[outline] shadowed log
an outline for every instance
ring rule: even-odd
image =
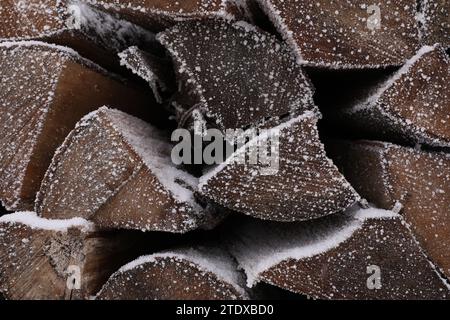
[[[216,247],[198,247],[196,248],[186,249],[164,252],[142,257],[124,266],[118,271],[112,275],[96,297],[101,300],[183,300],[223,300],[248,299],[248,295],[243,288],[244,278],[237,270],[237,266],[228,253]]]
[[[416,19],[416,0],[380,1],[375,5],[371,5],[362,0],[351,1],[341,0],[298,1],[294,0],[248,0],[254,16],[253,20],[257,22],[262,11],[269,18],[279,33],[292,48],[300,62],[313,66],[335,68],[375,68],[384,66],[401,65],[419,48],[419,34]]]
[[[129,233],[102,232],[96,231],[91,223],[79,218],[68,220],[48,220],[39,218],[33,213],[16,213],[0,217],[0,291],[6,299],[17,300],[40,299],[88,299],[98,291],[112,273],[125,263],[139,256],[144,251],[137,245],[142,238],[143,234],[128,232]]]
[[[9,211],[32,210],[36,192],[52,158],[54,152],[81,117],[105,104],[110,104],[134,114],[143,115],[150,113],[152,104],[156,105],[152,96],[143,90],[128,84],[68,49],[38,42],[0,43],[0,67],[2,71],[0,77],[0,130],[1,134],[0,141],[0,198]]]
[[[450,156],[444,153],[432,152],[426,152],[379,142],[361,141],[357,142],[335,142],[329,144],[329,153],[339,166],[341,171],[361,195],[381,208],[399,210],[411,227],[421,245],[425,250],[430,259],[450,278],[450,204]]]
[[[326,116],[327,120],[343,128],[351,129],[361,137],[380,139],[395,142],[414,144],[425,144],[440,147],[450,147],[450,85],[448,80],[450,75],[450,62],[449,58],[441,47],[436,47],[424,47],[397,72],[390,78],[379,86],[374,88],[370,94],[352,106],[331,112]]]
[[[333,216],[317,221],[289,224],[281,224],[250,221],[242,223],[236,227],[230,240],[230,249],[247,274],[249,286],[253,286],[256,282],[263,281],[294,292],[322,299],[448,299],[450,294],[450,286],[439,276],[434,267],[426,258],[400,216],[388,211],[373,209],[366,209]]]
[[[450,48],[450,15],[449,11],[450,5],[450,1],[446,0],[421,0],[421,12],[422,16],[420,21],[422,22],[422,32],[423,42],[429,45],[433,45],[437,43],[441,44],[444,48]]]
[[[209,208],[202,208],[194,198],[194,192],[197,186],[197,179],[189,174],[175,167],[171,159],[171,146],[165,136],[154,127],[136,118],[121,112],[104,107],[83,119],[58,150],[46,175],[36,201],[36,211],[45,218],[70,218],[79,216],[94,221],[100,228],[119,228],[184,233],[220,217],[210,215]]]

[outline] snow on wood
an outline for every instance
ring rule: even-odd
[[[392,212],[371,208],[366,210],[355,209],[344,214],[331,216],[320,220],[299,223],[285,224],[249,221],[240,224],[230,236],[229,244],[231,252],[247,274],[249,287],[261,281],[298,293],[321,299],[448,299],[450,286],[440,276],[425,256],[400,216]]]
[[[218,218],[210,216],[210,212],[197,203],[194,194],[198,183],[196,178],[174,166],[171,160],[171,145],[168,139],[154,127],[138,119],[119,111],[103,107],[82,120],[58,150],[44,179],[36,203],[36,209],[39,214],[48,218],[67,218],[80,216],[93,221],[101,228],[117,228],[160,231],[182,233],[197,228],[205,223]]]
[[[0,199],[9,211],[32,210],[36,192],[52,158],[54,152],[81,117],[105,104],[110,104],[136,114],[144,114],[153,98],[146,92],[128,85],[99,67],[75,54],[70,49],[33,41],[34,42],[6,42],[0,44],[0,104],[2,111],[0,115],[0,150]]]
[[[414,144],[425,144],[440,147],[450,147],[450,85],[448,79],[450,75],[450,60],[444,50],[439,46],[430,47],[426,45],[397,72],[380,86],[374,87],[371,93],[366,97],[350,106],[345,107],[329,114],[327,118],[339,126],[350,128],[361,136],[395,142]]]
[[[222,130],[248,127],[261,124],[264,120],[280,117],[290,113],[302,113],[308,110],[316,110],[312,99],[313,89],[288,49],[274,37],[244,22],[232,24],[214,21],[201,23],[195,22],[186,22],[158,35],[157,39],[167,48],[173,59],[178,82],[181,89],[176,102],[183,107],[181,112],[189,110],[196,105],[214,126]]]
[[[421,23],[422,39],[425,44],[432,45],[438,43],[446,48],[450,48],[450,15],[449,11],[450,5],[450,0],[421,0],[421,10],[418,15],[420,23]]]
[[[130,300],[153,300],[158,299],[179,300],[225,300],[248,299],[248,295],[244,287],[244,275],[237,271],[237,266],[230,255],[218,247],[202,246],[163,252],[141,257],[118,270],[107,282],[97,296],[97,299],[104,300],[125,299]]]
[[[169,98],[175,91],[175,77],[173,73],[171,61],[168,59],[159,57],[139,49],[138,47],[131,47],[119,54],[121,64],[131,70],[132,72],[148,82],[157,101],[161,103]]]
[[[120,235],[110,232],[99,232],[93,229],[92,225],[83,219],[59,220],[53,221],[39,218],[33,213],[17,213],[0,217],[0,292],[7,299],[15,300],[20,299],[87,299],[95,294],[118,267],[136,256],[136,245],[139,235],[125,234]]]
[[[450,280],[450,226],[448,222],[450,218],[450,155],[437,152],[427,152],[385,143],[377,142],[361,141],[359,142],[335,142],[329,146],[330,154],[339,166],[344,174],[361,195],[382,208],[391,209],[397,208],[411,226],[419,242],[429,257],[442,271]]]
[[[279,162],[273,174],[263,174],[264,165],[258,164],[242,163],[243,155],[250,154],[265,137],[260,135],[246,144],[225,161],[200,178],[200,192],[207,197],[223,206],[242,213],[263,219],[282,221],[295,221],[312,219],[339,212],[347,208],[359,200],[359,196],[326,156],[323,146],[318,137],[317,126],[317,116],[312,112],[308,112],[290,120],[272,129],[280,131],[279,150],[278,154]]]
[[[313,66],[335,68],[375,68],[384,66],[401,65],[419,48],[419,32],[416,17],[416,0],[389,1],[385,0],[373,4],[363,0],[350,1],[344,0],[328,0],[308,1],[286,0],[246,0],[250,3],[259,5],[259,9],[255,11],[253,20],[258,21],[262,11],[271,21],[279,33],[291,47],[294,51],[299,62]]]
[[[118,68],[118,62],[113,54],[121,51],[132,45],[147,45],[151,47],[156,44],[154,40],[154,34],[142,28],[127,21],[119,19],[77,0],[31,0],[27,1],[7,0],[2,0],[0,7],[0,16],[2,23],[0,27],[0,41],[31,40],[35,39],[72,47],[83,55],[108,68]]]

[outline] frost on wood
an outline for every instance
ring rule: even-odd
[[[423,42],[429,45],[433,45],[439,43],[446,48],[450,48],[450,15],[449,11],[450,5],[450,0],[421,0],[421,12],[419,15],[422,26],[422,32]]]
[[[107,282],[96,297],[102,300],[156,300],[225,300],[248,299],[248,295],[244,289],[244,277],[238,270],[232,257],[222,249],[215,247],[202,247],[163,252],[147,256],[143,256],[119,269]]]
[[[24,40],[37,39],[71,47],[75,49],[85,56],[107,67],[111,67],[115,62],[112,53],[116,53],[132,45],[154,43],[154,35],[140,27],[124,20],[119,19],[83,3],[79,0],[30,0],[26,1],[10,0],[2,0],[0,4],[0,16],[2,23],[0,27],[0,41]]]
[[[418,240],[431,260],[450,278],[450,155],[436,152],[426,152],[385,143],[377,142],[359,141],[361,142],[338,142],[330,143],[330,154],[339,166],[344,174],[363,197],[383,208],[401,210],[400,212],[411,226]]]
[[[416,0],[382,1],[372,4],[364,0],[328,0],[308,1],[286,0],[246,0],[251,3],[257,3],[261,9],[268,17],[276,28],[278,32],[293,49],[299,61],[312,66],[338,68],[370,68],[393,65],[401,65],[418,50],[419,38],[416,17]],[[376,17],[379,9],[381,21]],[[257,21],[258,17],[253,18]]]
[[[252,125],[258,125],[265,120],[296,112],[300,114],[308,110],[316,110],[312,98],[313,91],[309,82],[287,48],[274,37],[259,30],[243,22],[232,24],[221,22],[200,23],[196,22],[186,22],[158,35],[158,39],[168,50],[172,56],[181,90],[177,102],[181,107],[181,113],[197,106],[213,125],[221,130],[248,127]]]
[[[84,220],[79,218],[68,220],[48,220],[37,217],[34,213],[24,212],[4,216],[0,218],[0,292],[7,299],[15,300],[42,299],[87,299],[95,294],[118,267],[136,256],[132,255],[136,238],[132,235],[118,235],[111,232],[97,232],[91,224]],[[80,282],[76,282],[78,274]]]
[[[41,180],[50,163],[55,150],[81,117],[105,104],[110,104],[137,113],[142,113],[151,102],[152,97],[134,88],[128,86],[89,61],[85,60],[69,49],[39,42],[2,42],[0,46],[0,123],[0,150],[0,198],[7,209],[12,211],[33,209],[35,194],[39,188]]]
[[[413,144],[424,144],[441,147],[450,147],[450,61],[444,50],[439,46],[431,47],[425,46],[397,72],[380,86],[374,88],[371,94],[366,98],[350,107],[331,113],[328,118],[340,126],[350,128],[371,138]]]
[[[103,10],[142,26],[145,28],[154,32],[158,32],[170,27],[178,22],[188,20],[223,19],[233,19],[237,16],[240,17],[241,13],[236,5],[234,0],[185,0],[181,1],[165,0],[156,1],[152,0],[126,0],[122,1],[114,0],[80,0],[102,10]]]
[[[356,192],[337,170],[331,161],[327,157],[318,136],[316,115],[310,111],[273,129],[280,130],[279,155],[279,166],[278,171],[267,175],[261,174],[262,166],[243,163],[238,160],[249,154],[265,137],[263,135],[251,140],[224,162],[200,178],[200,192],[208,198],[213,200],[223,206],[258,218],[281,221],[295,221],[312,219],[339,212],[354,204],[359,198]]]
[[[161,103],[166,100],[175,92],[175,77],[172,70],[172,66],[170,60],[156,56],[148,52],[143,51],[136,47],[131,47],[120,53],[119,53],[121,65],[125,66],[138,76],[148,82],[158,102]]]
[[[194,197],[194,192],[197,186],[197,179],[189,174],[176,168],[171,161],[171,145],[167,143],[168,139],[150,125],[136,118],[121,112],[103,107],[98,111],[85,117],[70,134],[57,152],[43,182],[37,198],[36,209],[39,214],[48,218],[66,218],[80,216],[95,222],[97,226],[104,228],[117,228],[162,231],[181,233],[194,229],[206,222],[210,217],[196,201]]]
[[[330,216],[321,220],[298,223],[285,224],[249,221],[242,224],[230,238],[230,249],[247,275],[250,287],[260,280],[294,292],[322,299],[448,299],[450,286],[439,276],[432,264],[427,260],[400,216],[391,212],[372,208],[364,210],[354,210],[341,215]],[[379,285],[375,279],[379,270]]]

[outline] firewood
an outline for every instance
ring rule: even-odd
[[[400,215],[379,209],[370,209],[350,211],[342,215],[336,215],[319,220],[300,223],[285,224],[249,221],[240,224],[235,228],[235,232],[230,239],[230,250],[247,274],[249,287],[260,281],[269,283],[294,292],[322,299],[448,299],[450,295],[450,287],[429,262],[417,244]]]
[[[142,235],[137,233],[129,233],[102,232],[95,230],[92,224],[81,218],[76,218],[69,220],[48,220],[37,217],[35,213],[26,212],[7,215],[0,218],[0,291],[6,299],[17,300],[40,299],[87,299],[96,294],[114,271],[128,261],[134,259],[142,253],[137,245]]]
[[[372,68],[395,65],[401,65],[419,48],[419,32],[416,17],[416,0],[386,1],[379,1],[375,6],[361,0],[353,1],[338,0],[331,2],[327,0],[321,0],[313,2],[290,0],[246,0],[254,5],[259,5],[259,9],[254,12],[254,21],[259,20],[257,15],[263,12],[269,18],[278,32],[292,48],[301,63],[319,67],[340,68]]]
[[[242,18],[242,13],[239,7],[235,4],[235,0],[189,0],[179,1],[163,0],[159,1],[147,0],[124,0],[119,2],[115,0],[82,0],[82,1],[100,9],[142,26],[147,29],[154,32],[159,32],[172,26],[181,21],[191,20],[228,19]]]
[[[152,33],[127,21],[119,19],[80,1],[62,0],[30,0],[26,1],[8,0],[2,0],[0,7],[0,16],[2,23],[0,27],[0,41],[34,40],[38,39],[44,41],[73,48],[84,56],[103,66],[117,71],[119,67],[118,60],[114,55],[132,45],[145,45],[149,48],[157,47]]]
[[[102,107],[96,112],[85,117],[69,135],[58,150],[45,176],[36,201],[36,212],[43,217],[64,219],[75,217],[81,217],[94,221],[97,226],[103,228],[117,228],[173,232],[180,233],[189,231],[218,218],[197,202],[194,195],[197,185],[197,178],[175,167],[171,158],[171,145],[169,139],[152,126],[143,121],[119,111]]]
[[[121,58],[120,63],[135,74],[149,83],[157,102],[162,103],[170,98],[176,90],[175,77],[173,73],[171,62],[168,58],[163,58],[142,50],[137,47],[131,47],[119,54],[120,58]]]
[[[248,299],[248,294],[244,288],[245,284],[244,276],[237,271],[237,266],[230,255],[223,250],[216,247],[202,247],[193,248],[162,252],[142,257],[124,266],[113,274],[97,295],[97,299],[104,300],[217,300]]]
[[[0,128],[1,132],[0,145],[0,199],[9,211],[32,210],[36,193],[54,152],[81,117],[105,104],[109,104],[135,114],[149,114],[152,103],[156,105],[151,94],[139,88],[130,85],[81,57],[69,49],[38,42],[6,42],[0,44],[0,68],[2,72],[0,76],[0,102],[2,109],[0,116]]]
[[[380,142],[358,141],[360,142],[335,142],[329,144],[329,153],[336,162],[344,174],[363,197],[380,207],[399,211],[410,225],[415,234],[417,239],[429,257],[442,271],[450,280],[450,226],[448,222],[450,218],[450,155],[438,152],[427,152]]]
[[[450,1],[446,0],[421,0],[421,17],[420,21],[422,24],[422,32],[423,42],[429,45],[433,45],[437,43],[441,44],[444,48],[450,48],[450,16],[448,10],[450,6]]]
[[[450,75],[450,61],[444,50],[439,46],[429,47],[424,47],[397,72],[380,86],[374,88],[369,96],[354,104],[332,112],[326,115],[327,120],[343,128],[347,128],[359,134],[359,138],[367,138],[384,140],[394,142],[412,144],[424,144],[437,147],[450,147],[450,85],[448,79]]]
[[[175,65],[175,71],[180,90],[175,102],[181,113],[180,118],[184,118],[182,113],[192,114],[193,107],[200,111],[211,125],[221,130],[262,126],[262,123],[275,123],[272,119],[282,117],[292,113],[300,114],[309,110],[316,110],[312,97],[313,91],[310,83],[286,46],[274,37],[243,22],[233,24],[215,21],[201,23],[195,22],[182,23],[169,30],[159,34],[157,38],[169,51]]]
[[[262,219],[284,221],[295,221],[312,219],[339,212],[347,208],[359,200],[359,196],[326,156],[323,146],[318,137],[317,126],[317,118],[314,113],[310,112],[288,121],[272,129],[279,131],[279,150],[274,163],[267,164],[275,170],[269,174],[263,174],[264,166],[260,164],[243,163],[240,159],[246,157],[267,138],[263,135],[259,136],[251,140],[239,149],[223,163],[217,166],[200,178],[200,192],[211,199],[223,206]]]

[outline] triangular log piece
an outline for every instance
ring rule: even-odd
[[[356,210],[314,221],[286,224],[249,221],[239,224],[230,237],[229,248],[247,274],[249,286],[253,286],[256,282],[263,281],[297,293],[320,299],[448,299],[450,295],[450,286],[436,271],[435,267],[428,261],[399,214],[379,209],[370,208],[363,210]]]
[[[319,67],[342,68],[372,68],[395,65],[402,65],[409,57],[413,56],[419,45],[419,31],[416,19],[416,0],[391,1],[383,0],[373,5],[362,0],[349,1],[345,0],[331,1],[327,0],[311,1],[284,0],[247,0],[254,7],[255,3],[260,7],[255,12],[256,16],[262,12],[269,18],[279,33],[291,47],[301,63]],[[258,21],[258,16],[252,20]]]
[[[168,49],[175,65],[175,71],[181,88],[178,102],[184,111],[192,111],[191,108],[197,106],[213,126],[223,130],[249,127],[259,125],[266,120],[283,116],[296,112],[300,114],[308,110],[316,110],[312,97],[314,91],[301,68],[296,62],[288,48],[274,37],[243,22],[233,24],[215,21],[202,23],[194,22],[184,22],[165,32],[158,34],[157,39]]]
[[[373,88],[372,92],[365,98],[351,106],[327,114],[325,118],[343,128],[350,128],[362,138],[371,138],[410,144],[425,144],[440,147],[450,147],[450,60],[445,51],[439,46],[431,47],[425,46],[397,72],[390,78],[379,86]]]
[[[450,15],[449,11],[450,5],[450,0],[421,0],[421,13],[422,15],[420,21],[422,24],[422,34],[424,44],[432,45],[439,43],[446,48],[450,48]]]
[[[437,152],[427,152],[380,142],[359,141],[355,142],[340,142],[336,141],[329,144],[329,153],[343,173],[361,195],[371,202],[382,208],[399,210],[410,225],[420,243],[431,260],[450,278],[450,204],[450,155]]]
[[[262,219],[281,221],[295,221],[313,219],[339,212],[347,208],[359,200],[359,196],[326,156],[323,146],[319,139],[317,128],[317,116],[312,112],[307,112],[270,130],[279,134],[279,151],[275,150],[265,163],[253,164],[242,159],[251,157],[251,153],[266,142],[267,136],[262,134],[252,139],[238,150],[228,159],[211,170],[200,178],[199,190],[206,197],[227,208]]]
[[[150,113],[152,105],[157,108],[152,94],[143,89],[130,85],[80,56],[70,49],[39,42],[5,42],[0,44],[0,122],[0,198],[9,211],[32,210],[36,192],[52,158],[54,152],[77,122],[86,114],[106,104],[143,116]]]
[[[170,98],[176,90],[175,76],[172,69],[172,65],[170,59],[162,58],[141,50],[137,47],[131,47],[119,54],[121,60],[120,61],[121,65],[126,67],[135,74],[148,82],[158,102],[161,103]]]
[[[144,252],[137,246],[143,234],[132,232],[123,233],[107,232],[100,232],[94,229],[93,224],[81,218],[76,218],[69,220],[48,220],[37,217],[35,213],[26,212],[7,215],[0,218],[0,291],[6,299],[17,300],[42,299],[87,299],[96,294],[114,271],[128,261],[134,259]]]
[[[37,197],[36,206],[37,213],[44,217],[64,219],[81,216],[86,219],[94,221],[99,228],[118,228],[159,231],[182,233],[195,229],[210,219],[209,211],[202,208],[196,201],[194,195],[198,179],[175,167],[171,158],[172,145],[168,143],[169,139],[152,126],[136,118],[119,111],[104,107],[85,117],[69,135],[57,152],[43,181],[41,189]]]
[[[220,248],[200,247],[163,252],[142,257],[124,266],[111,276],[96,297],[101,300],[188,300],[225,300],[248,299],[248,294],[244,288],[245,284],[244,275],[237,271],[237,266],[230,255]]]
[[[140,27],[129,22],[115,17],[78,0],[30,0],[26,1],[8,0],[2,0],[0,4],[0,16],[2,23],[0,27],[0,41],[40,40],[73,48],[86,57],[107,68],[117,70],[119,67],[118,60],[115,54],[133,45],[144,45],[149,48],[158,47],[154,39],[154,34]]]

